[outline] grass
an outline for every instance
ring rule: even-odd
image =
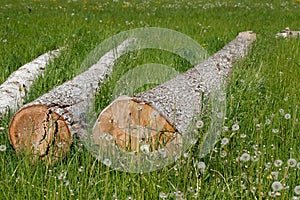
[[[117,33],[134,28],[152,26],[168,28],[184,33],[197,41],[211,55],[235,37],[238,32],[251,29],[258,34],[258,38],[247,58],[237,64],[234,69],[227,91],[227,110],[224,130],[213,152],[200,160],[196,145],[185,157],[180,158],[177,162],[158,171],[141,174],[131,174],[112,170],[96,160],[77,139],[66,159],[51,166],[40,163],[32,165],[26,157],[18,157],[10,145],[7,134],[7,129],[13,113],[6,114],[0,121],[0,126],[5,128],[0,134],[0,145],[6,145],[6,150],[0,152],[0,199],[97,199],[157,199],[166,196],[166,199],[283,199],[300,198],[294,191],[295,186],[300,185],[300,133],[299,122],[300,88],[299,84],[300,70],[300,39],[274,39],[275,33],[288,26],[292,29],[300,28],[299,19],[300,2],[292,1],[278,1],[274,2],[253,0],[245,2],[237,0],[223,2],[214,0],[206,1],[130,1],[85,1],[33,0],[21,1],[1,0],[0,5],[0,84],[15,70],[46,51],[63,46],[67,47],[59,58],[49,65],[44,76],[37,79],[27,98],[29,102],[80,73],[83,59],[103,40]],[[170,65],[183,73],[190,65],[170,53],[144,50],[140,52],[134,52],[119,59],[114,73],[110,79],[102,88],[98,96],[97,113],[111,102],[110,95],[119,77],[128,70],[137,65],[154,62]],[[273,191],[272,184],[277,181],[283,184],[284,188],[277,193]],[[292,157],[298,162],[296,168],[286,162]],[[199,163],[203,162],[207,165],[204,171],[197,167]],[[221,144],[222,138],[228,138],[228,144]],[[239,130],[233,131],[232,126],[239,124]],[[280,166],[275,164],[276,159],[284,163]]]

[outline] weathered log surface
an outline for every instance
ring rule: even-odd
[[[29,91],[32,84],[35,79],[40,75],[42,75],[48,63],[60,54],[60,48],[46,53],[42,55],[30,62],[24,65],[10,75],[6,81],[0,86],[0,113],[5,113],[9,110],[16,111],[23,103],[23,99],[28,91]]]
[[[9,129],[9,136],[12,146],[19,152],[24,152],[28,151],[31,156],[32,154],[34,159],[41,158],[51,162],[64,156],[69,150],[72,140],[73,135],[83,136],[85,132],[84,124],[81,123],[81,118],[84,117],[92,100],[95,90],[97,90],[99,83],[103,82],[106,76],[112,72],[112,68],[116,59],[126,52],[127,47],[132,43],[133,39],[127,39],[114,49],[108,52],[95,64],[86,71],[72,79],[57,87],[30,103],[21,108],[13,117]]]
[[[234,64],[248,53],[251,43],[256,39],[256,35],[251,32],[242,32],[236,38],[215,54],[186,72],[150,90],[138,94],[132,97],[123,96],[115,100],[105,109],[100,114],[94,126],[92,136],[95,144],[104,145],[102,139],[108,135],[112,135],[116,144],[124,150],[128,150],[138,152],[145,149],[145,144],[148,144],[147,150],[154,151],[164,147],[168,152],[172,152],[172,145],[168,146],[171,141],[178,143],[182,142],[182,137],[189,129],[195,118],[198,119],[201,113],[201,95],[207,95],[218,90],[224,82],[222,80],[227,78],[230,74]]]
[[[278,33],[276,35],[277,39],[279,37],[286,38],[295,37],[293,38],[300,37],[300,31],[290,30],[290,28],[288,27],[286,28],[283,30],[282,30]]]

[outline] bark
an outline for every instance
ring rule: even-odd
[[[44,54],[35,59],[19,68],[18,70],[11,74],[8,78],[0,87],[0,114],[3,114],[10,110],[15,111],[23,104],[23,100],[30,87],[35,79],[40,75],[42,75],[49,62],[60,54],[60,49],[56,49],[58,50],[51,51]]]
[[[112,68],[116,59],[126,52],[127,47],[132,43],[133,39],[128,39],[112,50],[108,52],[95,64],[86,71],[67,82],[57,87],[30,103],[21,108],[14,116],[9,127],[9,136],[11,144],[19,152],[27,152],[32,156],[33,160],[41,158],[50,162],[55,161],[65,156],[71,145],[73,135],[78,135],[83,137],[85,133],[85,127],[81,120],[85,115],[92,101],[94,93],[97,89],[99,84],[103,82],[106,76],[112,72]]]
[[[174,148],[179,145],[183,145],[183,136],[191,131],[191,128],[195,127],[201,113],[202,107],[201,105],[203,96],[208,96],[212,93],[219,90],[224,82],[221,80],[226,80],[229,76],[235,63],[246,55],[252,42],[256,39],[256,35],[251,32],[242,32],[236,38],[215,54],[186,72],[150,90],[138,94],[132,97],[123,96],[118,98],[101,112],[94,126],[92,136],[94,144],[102,145],[109,141],[103,141],[103,138],[107,138],[107,134],[113,136],[113,142],[119,147],[124,150],[137,152],[145,150],[154,152],[163,148],[168,152],[174,152]],[[147,143],[148,147],[144,148]]]

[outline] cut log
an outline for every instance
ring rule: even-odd
[[[119,97],[101,112],[93,128],[92,135],[92,140],[93,146],[99,148],[98,157],[103,159],[109,155],[119,159],[125,158],[122,152],[118,152],[118,147],[121,151],[134,153],[153,152],[161,150],[173,157],[177,156],[171,154],[176,153],[174,148],[179,148],[184,144],[184,140],[183,136],[188,134],[191,128],[199,120],[202,108],[201,103],[203,95],[207,96],[222,87],[223,82],[220,80],[228,78],[234,64],[248,53],[251,43],[256,39],[256,35],[249,31],[240,33],[236,38],[215,54],[193,68],[158,86],[150,90],[138,94],[132,97],[124,96]],[[106,151],[111,148],[111,152]],[[133,161],[136,158],[131,157]],[[146,155],[145,159],[149,159]]]
[[[125,53],[128,46],[132,43],[133,39],[127,39],[118,46],[101,57],[99,61],[84,72],[73,79],[55,88],[48,93],[43,95],[34,101],[22,107],[14,116],[11,121],[9,129],[9,136],[10,142],[16,151],[22,153],[26,153],[32,156],[32,160],[41,159],[45,160],[50,163],[58,160],[64,157],[68,152],[72,142],[73,134],[82,137],[85,135],[85,126],[81,120],[85,115],[92,101],[94,93],[97,89],[99,84],[104,81],[105,77],[111,73],[115,60]]]
[[[276,35],[277,39],[278,37],[287,38],[293,37],[295,38],[300,37],[300,31],[290,30],[290,28],[288,27],[278,33]]]
[[[51,51],[42,55],[30,62],[24,65],[10,75],[6,81],[0,86],[0,113],[4,114],[9,110],[14,111],[18,109],[23,104],[23,100],[31,86],[34,80],[40,75],[42,75],[49,62],[60,54],[60,49],[56,49],[58,50]]]

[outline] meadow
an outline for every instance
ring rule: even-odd
[[[25,101],[29,102],[82,72],[81,64],[89,53],[103,40],[120,32],[141,27],[159,27],[172,29],[187,35],[194,39],[211,55],[235,38],[238,32],[251,30],[257,34],[257,39],[247,57],[235,65],[227,90],[227,107],[226,118],[220,138],[212,152],[203,158],[199,157],[197,144],[173,164],[154,172],[134,174],[116,171],[104,165],[89,153],[80,140],[75,139],[71,151],[65,159],[52,165],[48,165],[43,162],[38,162],[33,165],[28,158],[17,155],[9,142],[7,131],[13,112],[0,117],[0,199],[294,199],[300,199],[300,128],[299,124],[300,114],[300,38],[275,38],[276,33],[287,27],[293,30],[300,29],[300,1],[287,0],[283,1],[250,0],[246,1],[236,0],[221,1],[215,0],[148,0],[144,1],[132,0],[99,0],[0,0],[0,85],[10,74],[21,66],[47,51],[65,46],[61,56],[54,60],[45,71],[45,75],[38,78],[28,93]],[[182,72],[191,67],[187,62],[168,52],[160,52],[156,50],[143,50],[133,52],[121,57],[116,64],[114,73],[101,88],[96,97],[96,110],[97,114],[112,101],[111,93],[118,78],[124,73],[138,64],[154,62],[169,65]],[[199,134],[204,134],[208,127],[206,122]]]

